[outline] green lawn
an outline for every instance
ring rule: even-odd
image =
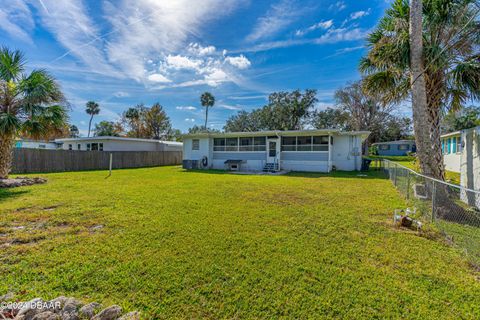
[[[383,178],[379,172],[371,172],[365,177],[356,173],[312,174],[292,174],[285,176],[232,175],[219,172],[186,172],[177,167],[156,168],[114,171],[112,177],[105,179],[105,171],[45,174],[49,181],[46,185],[0,191],[0,253],[0,295],[12,290],[20,300],[39,296],[47,299],[62,295],[110,304],[117,303],[127,310],[140,310],[146,318],[323,318],[376,319],[399,318],[430,319],[476,319],[480,314],[480,277],[457,250],[439,241],[418,236],[412,231],[394,228],[391,223],[392,211],[406,205],[389,180]],[[91,229],[98,225],[105,225],[99,229]]]
[[[419,172],[420,170],[418,165],[415,160],[416,160],[415,157],[407,156],[368,156],[368,158],[377,159],[385,159],[396,162],[397,163],[415,171]],[[446,181],[455,184],[460,185],[460,173],[446,170]]]

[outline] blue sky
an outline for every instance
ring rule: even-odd
[[[199,97],[202,92],[211,91],[218,101],[209,114],[209,125],[221,130],[226,119],[239,110],[248,110],[265,105],[269,92],[309,88],[318,90],[319,109],[332,105],[334,91],[348,82],[357,80],[360,76],[357,70],[358,60],[364,53],[364,37],[374,27],[388,5],[386,0],[316,0],[256,0],[82,0],[7,0],[0,6],[0,44],[24,51],[30,68],[45,68],[57,77],[71,106],[71,121],[85,135],[89,119],[84,110],[87,100],[96,100],[103,110],[93,121],[114,120],[126,109],[139,103],[150,105],[157,101],[165,107],[174,127],[184,131],[195,124],[203,124],[204,112],[199,104]]]

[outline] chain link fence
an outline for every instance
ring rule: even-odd
[[[475,265],[480,266],[480,191],[469,189],[425,176],[399,164],[388,160],[382,159],[379,164],[379,167],[389,178],[400,192],[407,200],[410,205],[417,209],[424,221],[431,222],[446,238],[450,242],[462,249],[468,256]]]

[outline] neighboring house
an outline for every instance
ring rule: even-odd
[[[446,170],[459,173],[460,171],[462,152],[463,149],[461,140],[462,132],[457,130],[456,132],[452,132],[441,136],[441,140],[442,150],[445,168]]]
[[[400,140],[396,141],[382,142],[371,144],[377,147],[378,155],[387,156],[406,156],[410,152],[416,152],[416,146],[414,140]]]
[[[460,179],[461,185],[467,188],[480,191],[480,126],[470,129],[462,130],[461,142],[462,148],[460,163]],[[480,194],[476,194],[462,190],[461,198],[471,206],[475,206],[480,209]]]
[[[44,141],[32,140],[24,139],[20,139],[15,141],[15,148],[19,148],[38,149],[47,149],[54,150],[59,148],[58,144],[52,141]]]
[[[182,151],[182,143],[180,142],[155,140],[149,139],[143,139],[119,137],[103,136],[97,136],[99,137],[70,138],[56,139],[55,142],[61,145],[60,149],[69,150],[92,151]]]
[[[352,132],[344,132],[334,129],[327,129],[323,130],[281,131],[271,131],[224,133],[203,133],[184,135],[183,156],[184,168],[225,169],[247,171],[277,171],[281,170],[294,171],[329,172],[333,170],[357,170],[361,169],[362,157],[361,151],[363,141],[367,138],[370,132],[366,131]]]

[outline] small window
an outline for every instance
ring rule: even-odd
[[[73,150],[73,145],[71,144],[68,145],[68,150]]]
[[[225,138],[214,138],[214,151],[225,151]]]
[[[44,144],[40,144],[39,147],[39,149],[46,149],[46,145]]]
[[[237,151],[238,149],[238,138],[227,138],[226,141],[226,151]]]
[[[192,150],[199,150],[200,145],[199,140],[200,139],[193,139],[192,142]]]
[[[98,143],[92,143],[91,146],[91,150],[94,151],[98,151],[99,147]]]
[[[390,145],[386,144],[383,144],[379,145],[379,150],[384,150],[382,151],[390,150]]]
[[[266,137],[255,137],[254,140],[254,151],[266,151]]]
[[[91,144],[87,144],[87,151],[90,151],[91,149]]]
[[[404,151],[409,150],[409,145],[405,144],[401,144],[399,145],[398,146],[398,150]]]
[[[462,152],[462,148],[461,137],[457,137],[457,153],[461,153]]]
[[[282,151],[296,151],[296,137],[282,137]]]
[[[77,150],[81,150],[81,144],[77,144]]]
[[[242,137],[244,138],[240,138],[240,151],[253,151],[253,138],[247,137]]]
[[[451,138],[448,138],[447,141],[447,154],[450,154],[452,149],[451,146]]]
[[[99,143],[99,151],[103,151],[103,143]]]

